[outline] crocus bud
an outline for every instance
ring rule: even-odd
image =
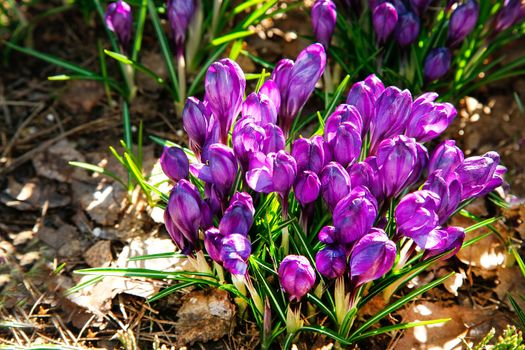
[[[492,180],[495,171],[499,162],[499,155],[495,152],[489,152],[482,156],[477,156],[466,158],[460,166],[456,169],[459,179],[463,186],[462,199],[463,200],[477,196],[481,194],[488,182]]]
[[[330,209],[333,211],[339,201],[350,192],[350,178],[346,170],[338,163],[334,162],[329,162],[323,169],[320,174],[321,186],[321,193],[324,200]]]
[[[189,161],[187,156],[181,148],[177,147],[164,147],[162,155],[160,159],[160,164],[163,171],[172,181],[177,181],[188,177],[189,171]]]
[[[310,139],[304,138],[300,138],[294,141],[292,148],[292,155],[297,163],[298,171],[310,170],[317,174],[319,174],[326,164],[331,161],[331,154],[329,146],[321,136],[317,135]]]
[[[434,256],[439,255],[445,252],[450,251],[450,252],[442,257],[441,256],[441,260],[445,260],[457,254],[457,252],[461,249],[465,236],[465,232],[463,228],[459,227],[450,226],[443,229],[435,229],[442,232],[435,234],[443,237],[443,243],[439,248],[428,250],[426,250],[423,256],[424,259],[428,259]]]
[[[418,179],[422,171],[427,158],[426,151],[422,146],[417,144],[414,139],[400,135],[393,138],[385,140],[379,145],[376,158],[379,176],[383,183],[383,188],[384,194],[388,197],[395,197]]]
[[[253,204],[252,198],[248,193],[242,192],[236,192],[231,199],[229,207],[226,210],[219,224],[219,230],[226,235],[233,233],[238,233],[247,236],[253,222],[253,218],[255,211]]]
[[[373,10],[372,20],[373,24],[377,37],[378,42],[383,43],[389,37],[394,30],[398,21],[398,15],[396,9],[392,4],[388,2],[384,2],[376,6]]]
[[[395,209],[395,216],[398,233],[411,238],[417,242],[426,242],[427,237],[429,232],[433,230],[438,224],[438,216],[436,212],[440,202],[440,198],[433,192],[426,190],[418,190],[403,197]]]
[[[452,122],[457,114],[456,110],[450,103],[435,103],[431,101],[425,100],[428,94],[424,94],[414,101],[408,123],[406,129],[405,136],[413,137],[420,142],[427,142],[439,136]]]
[[[266,154],[273,152],[278,152],[284,149],[286,141],[282,129],[278,126],[272,123],[267,123],[269,124],[264,125],[264,137],[262,141],[261,147],[261,151]]]
[[[360,186],[366,187],[378,201],[382,199],[382,184],[378,176],[377,166],[375,161],[375,157],[370,157],[367,161],[355,163],[350,166],[347,170],[350,177],[350,182],[353,187]]]
[[[370,126],[371,138],[371,149],[375,150],[378,144],[384,139],[401,134],[405,129],[410,115],[412,100],[410,92],[407,89],[402,91],[395,87],[391,86],[386,88],[376,102],[375,114]]]
[[[445,47],[441,47],[439,48],[435,48],[431,50],[425,60],[424,65],[423,71],[424,75],[427,80],[432,81],[438,79],[442,77],[447,73],[450,68],[452,58],[451,53],[449,49]]]
[[[370,75],[366,77],[364,81],[366,85],[370,88],[373,94],[375,99],[377,100],[382,93],[383,93],[385,89],[384,85],[380,79],[374,74],[370,74]]]
[[[206,74],[205,83],[205,99],[209,102],[209,106],[212,112],[219,122],[220,126],[220,139],[222,143],[226,144],[228,135],[233,121],[240,112],[242,101],[245,90],[246,82],[244,74],[239,65],[235,62],[229,59],[221,59],[210,66]]]
[[[334,225],[339,231],[338,242],[344,244],[349,244],[359,239],[371,229],[378,214],[377,201],[365,187],[357,186],[345,197],[339,201],[333,212],[333,219]]]
[[[195,176],[208,183],[215,185],[217,190],[224,196],[229,192],[236,178],[238,167],[237,160],[232,149],[222,144],[216,143],[208,147],[207,159],[203,159],[207,163],[197,164],[192,164],[191,169]]]
[[[299,255],[287,255],[282,261],[279,267],[278,274],[281,286],[289,296],[290,301],[296,300],[299,301],[312,288],[315,283],[316,279],[315,271],[306,257]]]
[[[374,228],[364,236],[354,245],[350,255],[350,275],[352,283],[357,287],[371,281],[378,279],[390,270],[394,263],[396,256],[396,248],[395,243],[391,241],[383,230]]]
[[[250,116],[256,121],[261,122],[262,125],[269,123],[277,124],[277,110],[272,100],[267,96],[261,93],[256,93],[254,92],[247,96],[246,100],[242,103],[242,116]]]
[[[525,4],[520,0],[506,0],[503,4],[496,16],[494,22],[494,30],[498,33],[505,30],[509,28],[515,24],[523,18],[523,13],[525,9]]]
[[[207,204],[203,201],[197,188],[187,180],[181,179],[172,189],[169,198],[167,208],[169,212],[169,216],[178,230],[183,234],[190,247],[193,248],[198,237],[199,228],[207,229],[211,224],[211,213]]]
[[[219,229],[212,227],[205,231],[204,238],[204,244],[206,251],[212,260],[216,262],[221,263],[221,258],[220,254],[222,247],[222,241],[225,236],[221,233]]]
[[[321,44],[316,43],[309,46],[300,53],[294,63],[290,61],[280,61],[276,67],[272,75],[272,79],[275,80],[281,94],[281,106],[279,115],[282,118],[279,123],[286,135],[289,131],[293,121],[296,116],[303,107],[314,90],[317,82],[323,73],[326,65],[326,52]]]
[[[407,12],[399,16],[395,31],[395,36],[396,40],[402,47],[407,46],[414,42],[417,38],[419,34],[420,26],[420,22],[418,17],[412,12]]]
[[[247,262],[251,253],[251,244],[247,237],[240,234],[235,233],[225,236],[222,240],[222,246],[220,252],[220,257],[224,268],[234,275],[245,275],[247,270]]]
[[[264,129],[250,117],[244,117],[235,124],[232,134],[232,142],[235,155],[241,163],[244,169],[247,167],[250,154],[260,151],[263,140],[266,134]]]
[[[334,160],[341,164],[342,166],[346,167],[356,161],[360,157],[362,142],[360,133],[350,122],[345,122],[340,124],[336,131],[334,136],[329,143],[333,156]]]
[[[164,210],[164,221],[165,227],[172,240],[173,240],[176,246],[180,249],[182,254],[189,255],[194,247],[194,241],[188,241],[172,220],[168,210]]]
[[[201,153],[205,145],[218,142],[219,130],[216,126],[216,122],[214,117],[206,104],[194,97],[189,97],[186,101],[182,114],[183,126],[189,137],[190,147],[198,157]]]
[[[281,110],[280,109],[281,101],[281,97],[279,89],[277,85],[272,79],[269,79],[264,82],[260,88],[259,93],[264,95],[268,97],[273,103],[277,111]]]
[[[316,40],[322,44],[326,48],[328,48],[333,32],[335,28],[337,15],[335,3],[330,0],[316,0],[312,8],[311,13],[312,26]]]
[[[356,107],[348,104],[342,104],[337,106],[335,110],[328,118],[325,125],[324,132],[324,136],[327,142],[331,142],[335,135],[339,126],[343,123],[349,123],[360,135],[363,129],[363,119]]]
[[[376,100],[371,88],[363,81],[354,84],[351,89],[348,95],[346,102],[347,104],[355,106],[359,113],[362,119],[362,136],[367,133],[370,127],[370,122],[373,117],[375,109],[374,110],[375,100]]]
[[[106,26],[110,31],[114,32],[118,39],[120,43],[124,48],[128,48],[131,38],[132,24],[133,20],[131,8],[129,4],[121,0],[117,1],[108,5],[104,18]]]
[[[167,13],[169,24],[171,28],[175,44],[178,50],[182,50],[183,46],[185,42],[186,34],[187,29],[193,16],[195,12],[195,4],[194,0],[168,0],[167,9]]]
[[[298,174],[294,187],[295,196],[299,203],[304,206],[309,203],[314,202],[317,198],[319,196],[321,183],[318,177],[313,171],[306,170]]]
[[[276,153],[273,168],[273,182],[274,188],[276,192],[284,194],[288,192],[291,188],[295,180],[297,172],[297,167],[295,159],[284,151],[280,151]]]
[[[445,140],[438,145],[434,150],[430,159],[428,169],[429,175],[440,168],[443,172],[443,177],[446,178],[449,174],[454,172],[457,168],[464,160],[464,155],[462,150],[456,146],[454,140]]]
[[[479,14],[479,7],[478,3],[474,0],[468,0],[463,4],[458,6],[453,12],[451,16],[449,24],[448,39],[453,47],[463,41],[466,36],[471,33],[475,26],[477,22]]]
[[[316,255],[316,266],[318,271],[324,276],[331,279],[334,279],[343,275],[346,270],[347,263],[347,259],[346,252],[344,248],[339,246],[328,246],[320,250]]]
[[[337,243],[339,231],[333,226],[324,226],[319,232],[318,234],[318,238],[320,242],[327,244],[333,244]]]
[[[444,224],[455,211],[461,201],[462,186],[457,176],[454,172],[446,177],[443,177],[444,172],[441,170],[437,170],[431,174],[421,189],[430,191],[436,194],[440,199],[436,212],[439,218],[438,223],[440,225]]]

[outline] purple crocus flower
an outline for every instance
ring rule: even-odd
[[[249,169],[246,174],[246,180],[249,187],[258,192],[266,193],[277,192],[284,197],[289,191],[294,183],[297,172],[297,165],[295,159],[284,151],[279,152],[266,155],[260,152],[251,155]]]
[[[440,259],[445,260],[457,254],[457,252],[461,249],[465,236],[465,230],[461,227],[457,227],[451,226],[446,228],[438,228],[434,231],[441,231],[435,235],[437,236],[441,236],[443,243],[439,248],[434,249],[426,250],[423,256],[424,259],[428,259],[434,256],[439,255],[447,251],[451,251]]]
[[[433,230],[438,224],[439,219],[436,212],[439,207],[440,199],[436,193],[426,190],[418,190],[403,197],[395,209],[395,216],[398,233],[411,238],[419,244],[424,242],[423,246],[427,249],[432,246],[435,242],[427,241],[429,237],[429,232]]]
[[[438,79],[442,77],[449,71],[451,63],[452,57],[451,53],[449,49],[445,47],[439,47],[431,50],[425,60],[424,65],[423,71],[424,75],[427,80],[432,81]]]
[[[186,101],[182,114],[183,126],[189,137],[189,146],[198,158],[208,145],[218,142],[220,129],[217,122],[216,118],[212,115],[207,103],[204,103],[194,97],[189,97]]]
[[[321,184],[319,179],[316,173],[308,170],[303,170],[305,171],[300,172],[295,182],[294,189],[294,193],[296,198],[301,205],[304,206],[309,203],[313,202],[318,198],[320,191]]]
[[[457,174],[453,173],[445,177],[442,175],[447,174],[441,170],[437,170],[431,174],[421,189],[434,192],[440,199],[436,212],[439,218],[438,223],[440,225],[444,224],[454,212],[457,208],[461,200],[462,186],[458,178]]]
[[[362,121],[362,133],[361,131],[362,136],[367,133],[370,127],[370,122],[374,115],[374,107],[376,99],[373,93],[371,88],[363,81],[354,84],[351,89],[348,95],[346,102],[349,105],[355,106],[361,117]]]
[[[261,122],[263,126],[268,123],[277,124],[277,113],[278,111],[274,103],[269,97],[264,94],[254,92],[247,96],[246,100],[242,103],[242,113],[241,113],[243,117],[250,116],[255,120]]]
[[[381,80],[374,74],[370,74],[370,75],[366,77],[364,81],[366,85],[370,88],[373,94],[375,99],[377,100],[384,91],[385,87]]]
[[[261,146],[266,135],[265,129],[262,127],[249,116],[241,118],[235,125],[232,134],[232,142],[235,155],[241,163],[244,169],[247,169],[250,154],[261,150]]]
[[[396,40],[400,46],[404,47],[409,45],[414,42],[417,38],[419,34],[420,28],[420,22],[418,17],[412,12],[407,12],[399,16],[394,35]]]
[[[525,10],[525,4],[520,0],[505,0],[503,5],[498,12],[494,20],[494,30],[498,33],[505,30],[509,28],[523,19]]]
[[[214,227],[212,227],[205,231],[204,238],[204,244],[206,251],[212,260],[219,263],[222,263],[221,257],[220,253],[222,248],[222,241],[225,236],[221,232],[220,230]]]
[[[316,0],[312,8],[311,13],[312,26],[316,40],[322,44],[326,48],[328,48],[333,32],[335,28],[337,15],[335,3],[331,0]]]
[[[493,179],[494,174],[499,163],[499,155],[495,152],[489,152],[481,156],[477,156],[466,158],[463,162],[456,170],[460,181],[463,187],[462,196],[462,200],[474,197],[480,195],[489,181]]]
[[[405,136],[413,137],[420,142],[427,142],[439,136],[452,122],[457,114],[456,109],[449,103],[434,103],[433,101],[438,95],[434,93],[425,93],[416,99],[412,105],[412,109],[406,129]]]
[[[320,274],[328,278],[334,279],[343,275],[346,270],[347,263],[347,259],[346,252],[344,248],[339,246],[328,246],[320,250],[316,255],[316,267]]]
[[[383,190],[386,197],[395,197],[405,189],[413,184],[417,181],[427,162],[428,156],[424,147],[416,143],[414,139],[401,135],[385,140],[379,145],[376,159],[379,177],[383,183]]]
[[[331,154],[329,146],[321,136],[317,135],[309,139],[305,138],[300,138],[294,141],[291,154],[297,162],[298,171],[310,170],[317,174],[319,174],[326,164],[331,161]]]
[[[446,178],[449,174],[454,172],[457,168],[464,160],[464,156],[463,152],[460,148],[456,146],[454,140],[445,140],[438,145],[434,150],[430,159],[428,167],[428,171],[430,174],[439,169],[443,170],[443,177]]]
[[[306,257],[299,255],[287,255],[282,261],[279,267],[278,274],[281,286],[289,296],[290,301],[294,300],[298,301],[311,290],[316,280],[315,271]]]
[[[167,207],[171,220],[176,228],[181,232],[188,244],[191,250],[195,245],[198,238],[198,232],[200,228],[207,229],[211,224],[211,213],[207,204],[203,201],[197,188],[187,180],[182,179],[175,185],[171,191]]]
[[[360,157],[362,142],[360,133],[350,122],[345,122],[340,124],[335,132],[333,137],[329,142],[330,147],[333,155],[334,160],[341,164],[342,166],[346,167],[356,161]]]
[[[279,61],[272,74],[272,78],[275,82],[281,94],[281,106],[279,115],[282,118],[279,123],[286,135],[291,127],[293,120],[303,107],[314,90],[316,84],[324,71],[326,63],[326,54],[322,45],[318,43],[309,46],[302,51],[298,56],[295,62],[288,60],[283,60]]]
[[[167,7],[167,13],[169,24],[170,25],[177,50],[183,50],[184,45],[186,36],[186,32],[192,18],[195,12],[195,4],[194,0],[168,0]]]
[[[385,2],[376,6],[373,10],[372,20],[373,24],[377,37],[378,42],[385,42],[387,38],[391,35],[395,28],[398,21],[398,14],[395,7],[389,2]]]
[[[247,270],[247,262],[251,253],[251,244],[247,237],[241,234],[234,233],[228,235],[223,238],[221,243],[220,258],[225,269],[235,275],[245,275]]]
[[[255,213],[252,198],[248,193],[242,192],[236,192],[232,197],[229,207],[225,211],[223,216],[219,224],[219,230],[226,235],[233,233],[241,234],[247,236],[250,229],[253,223],[253,217]]]
[[[465,37],[472,32],[477,22],[479,14],[479,7],[478,3],[474,0],[468,0],[463,4],[458,6],[453,12],[451,16],[449,24],[448,39],[452,45],[450,46],[455,46],[464,40]]]
[[[357,287],[371,281],[378,279],[390,270],[394,263],[396,255],[396,247],[395,243],[391,241],[383,230],[377,228],[373,228],[365,235],[359,239],[351,251],[349,264],[350,268],[350,275],[352,283]]]
[[[412,100],[411,93],[407,90],[402,91],[395,87],[391,86],[385,89],[376,102],[374,119],[372,119],[370,128],[371,136],[371,147],[372,153],[376,149],[378,144],[383,140],[390,137],[401,134],[405,129],[410,115]]]
[[[238,166],[237,160],[232,149],[220,143],[216,143],[209,146],[207,150],[207,159],[203,160],[207,163],[192,164],[191,169],[193,174],[203,181],[215,185],[223,200],[230,190],[237,176]]]
[[[206,74],[205,83],[205,99],[208,101],[210,109],[219,122],[220,128],[220,140],[223,144],[227,144],[227,138],[233,121],[239,114],[246,85],[245,76],[239,65],[235,62],[229,59],[221,59],[210,66]]]
[[[333,211],[339,201],[350,192],[350,178],[346,170],[338,163],[334,162],[329,162],[323,169],[320,174],[321,188],[321,193],[324,200],[330,209]]]
[[[187,156],[181,148],[177,147],[164,147],[163,152],[160,159],[160,164],[163,171],[171,180],[175,182],[188,177],[189,171],[189,161]]]
[[[378,209],[377,202],[368,189],[364,187],[357,186],[345,197],[339,201],[333,212],[333,217],[334,227],[338,229],[338,242],[342,244],[349,244],[359,239],[364,235],[368,233],[372,227],[378,214]]]
[[[114,32],[118,39],[120,44],[126,49],[128,48],[131,38],[132,24],[133,20],[131,8],[129,4],[121,0],[119,0],[108,5],[104,18],[106,26],[110,31]]]
[[[332,245],[338,242],[338,240],[339,230],[337,229],[333,226],[325,226],[319,231],[318,236],[319,241],[323,243]]]
[[[339,127],[343,123],[348,123],[361,135],[363,128],[363,118],[357,108],[351,105],[347,104],[342,104],[337,106],[335,110],[328,118],[325,125],[324,132],[324,136],[327,142],[331,142],[335,135]]]

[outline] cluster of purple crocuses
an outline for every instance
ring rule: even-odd
[[[368,4],[372,17],[372,23],[375,31],[378,44],[383,44],[392,37],[401,47],[405,47],[417,41],[421,30],[421,22],[425,20],[425,14],[431,5],[434,9],[439,9],[438,5],[433,5],[433,0],[369,0]],[[479,13],[479,6],[476,0],[463,0],[459,1],[448,1],[445,12],[450,14],[448,25],[447,45],[430,50],[425,60],[423,70],[425,77],[430,81],[438,79],[445,75],[450,68],[452,59],[451,49],[457,47],[474,29],[478,21]],[[335,3],[331,0],[316,0],[311,12],[313,31],[317,40],[327,48],[335,28],[337,15]],[[496,34],[525,19],[525,6],[521,0],[505,0],[499,11],[493,19],[493,29]],[[348,0],[346,5],[350,11],[361,12],[360,0]]]
[[[225,58],[212,64],[206,75],[204,100],[188,97],[182,116],[184,128],[189,135],[189,146],[195,157],[191,165],[185,152],[177,147],[165,148],[161,160],[162,169],[174,183],[165,212],[165,225],[171,237],[186,255],[203,248],[210,257],[234,275],[246,275],[251,251],[250,230],[254,222],[255,209],[261,202],[261,193],[276,193],[280,199],[283,216],[288,214],[288,200],[297,200],[304,215],[316,206],[332,213],[332,225],[323,227],[317,235],[322,245],[315,259],[315,269],[326,278],[337,278],[347,273],[354,288],[379,278],[392,269],[400,243],[412,242],[428,257],[446,253],[445,258],[452,256],[461,247],[465,234],[463,228],[447,226],[447,220],[465,200],[488,193],[502,184],[505,168],[499,165],[499,157],[494,151],[478,157],[466,158],[452,140],[443,141],[430,154],[424,144],[440,135],[456,116],[456,109],[448,103],[436,102],[438,94],[426,93],[414,99],[408,91],[392,86],[387,87],[374,75],[352,85],[345,104],[338,105],[320,130],[313,137],[290,140],[291,150],[287,150],[287,138],[291,138],[290,128],[312,93],[325,67],[326,57],[323,45],[314,43],[302,51],[295,61],[284,59],[278,62],[270,78],[263,83],[259,90],[245,96],[246,81],[243,72],[235,62]],[[278,273],[281,285],[291,299],[300,300],[316,283],[316,271],[307,257],[290,254],[281,261]],[[309,215],[302,219],[305,230],[312,229]]]

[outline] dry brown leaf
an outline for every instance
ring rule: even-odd
[[[82,169],[67,164],[71,161],[85,162],[85,157],[80,152],[75,149],[75,145],[67,140],[64,139],[46,149],[45,151],[38,154],[32,159],[33,165],[38,175],[44,177],[61,182],[71,182],[72,178],[79,179],[88,179],[87,174]]]
[[[496,310],[478,310],[455,305],[449,306],[440,303],[420,302],[400,312],[404,322],[408,322],[448,318],[452,319],[445,323],[423,326],[419,326],[405,331],[401,339],[396,345],[395,349],[412,350],[458,350],[462,349],[463,339],[470,343],[479,341],[493,327],[499,330],[503,329],[509,321],[505,315],[501,312]]]

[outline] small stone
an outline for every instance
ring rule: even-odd
[[[177,314],[178,319],[175,331],[177,335],[178,346],[199,342],[206,342],[212,340],[217,340],[228,334],[233,330],[235,321],[235,307],[229,299],[227,292],[222,290],[214,289],[209,291],[195,291],[188,294],[185,299]]]

